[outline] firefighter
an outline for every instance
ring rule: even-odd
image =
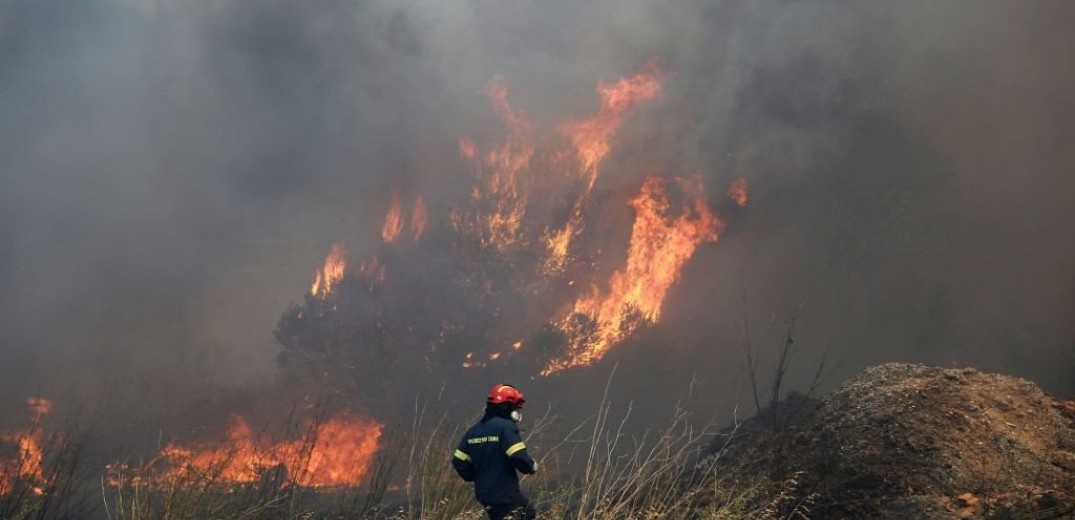
[[[465,481],[474,482],[476,499],[483,505],[491,520],[532,520],[536,518],[536,511],[520,491],[517,471],[526,474],[533,474],[539,465],[530,457],[520,436],[517,424],[522,418],[521,410],[525,400],[522,392],[509,384],[497,384],[490,390],[483,418],[465,433],[454,453],[452,463],[455,470]]]

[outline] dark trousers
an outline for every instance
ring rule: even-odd
[[[500,505],[490,505],[484,506],[487,512],[490,520],[534,520],[538,517],[535,509],[527,503],[522,504]]]

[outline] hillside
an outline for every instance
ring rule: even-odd
[[[945,369],[918,365],[893,363],[870,368],[818,401],[796,394],[739,426],[729,441],[717,447],[719,463],[790,483],[796,515],[814,518],[1072,518],[1075,510],[1075,401],[1057,400],[1027,380],[969,369]]]

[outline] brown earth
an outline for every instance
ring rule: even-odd
[[[793,516],[816,518],[956,519],[961,518],[1075,518],[1075,401],[1058,401],[1027,380],[969,369],[950,369],[894,363],[868,369],[819,401],[795,394],[741,425],[722,448],[718,463],[763,475],[775,482],[791,482]]]

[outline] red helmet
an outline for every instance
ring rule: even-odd
[[[512,404],[518,408],[522,408],[525,400],[523,393],[512,386],[507,384],[498,384],[493,386],[487,399],[487,403],[494,404],[498,404],[507,402]]]

